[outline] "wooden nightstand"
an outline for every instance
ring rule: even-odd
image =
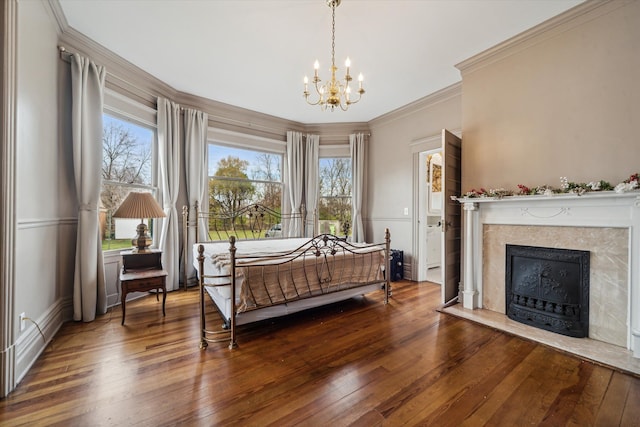
[[[142,292],[161,289],[163,293],[162,310],[165,317],[166,287],[166,276],[169,274],[163,269],[161,261],[162,252],[159,250],[153,250],[143,253],[135,253],[131,251],[122,252],[123,267],[120,275],[121,291],[122,319],[121,324],[124,325],[126,310],[126,297],[129,292]],[[158,293],[156,297],[159,302]]]

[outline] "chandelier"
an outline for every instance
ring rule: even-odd
[[[335,51],[335,8],[340,5],[341,0],[326,0],[327,5],[332,8],[332,39],[331,56],[332,60],[331,71],[331,80],[323,84],[318,75],[319,65],[318,59],[314,64],[314,76],[312,81],[318,98],[314,102],[309,99],[310,93],[308,89],[309,80],[307,76],[304,77],[304,90],[303,95],[306,101],[311,105],[319,105],[323,111],[328,108],[332,111],[338,107],[345,111],[349,108],[350,105],[358,102],[365,91],[362,86],[363,76],[360,72],[358,79],[358,96],[355,100],[351,98],[351,91],[350,82],[353,80],[350,74],[350,60],[348,56],[345,62],[346,70],[346,74],[343,81],[336,80]]]

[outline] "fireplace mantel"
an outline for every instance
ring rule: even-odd
[[[462,305],[466,309],[483,308],[483,268],[486,261],[483,257],[483,230],[486,225],[496,225],[607,228],[626,229],[628,236],[628,242],[624,242],[627,252],[626,293],[628,297],[626,302],[627,319],[622,323],[626,325],[626,348],[631,350],[635,358],[640,358],[640,192],[615,193],[607,191],[587,193],[580,196],[573,194],[561,194],[549,196],[512,196],[501,198],[457,198],[463,207],[465,217],[463,243],[464,247],[461,292]]]

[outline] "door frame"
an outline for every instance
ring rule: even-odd
[[[436,134],[414,140],[410,143],[413,165],[413,210],[414,214],[412,220],[412,253],[416,254],[413,258],[411,265],[411,280],[418,281],[419,274],[422,267],[421,263],[420,242],[420,182],[421,178],[420,173],[420,157],[423,152],[442,150],[444,154],[444,129]],[[444,237],[444,218],[445,212],[443,208],[442,212],[443,234],[441,253],[442,259],[441,264],[442,280],[442,302],[445,303],[445,293],[444,276],[445,272],[446,240]],[[461,129],[456,129],[448,131],[459,138],[463,138]],[[443,154],[443,171],[446,169],[446,160]],[[443,198],[443,204],[447,202]]]

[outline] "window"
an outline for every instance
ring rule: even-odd
[[[136,228],[141,219],[133,219],[113,218],[112,215],[126,197],[130,191],[151,192],[155,195],[153,163],[155,135],[154,129],[147,127],[103,113],[103,145],[102,184],[100,212],[100,219],[103,250],[109,250],[130,248],[132,239],[136,234]],[[150,234],[153,238],[154,224],[152,220],[148,225]]]
[[[351,235],[351,223],[352,205],[351,201],[352,187],[351,158],[335,157],[332,158],[320,158],[319,163],[319,193],[320,195],[318,203],[319,221],[319,229],[320,233],[328,233],[338,235]]]
[[[209,212],[215,215],[225,215],[235,212],[240,208],[252,204],[261,204],[278,213],[282,212],[282,168],[283,156],[279,154],[213,144],[209,144],[208,151],[209,201]],[[217,229],[217,233],[210,233],[210,239],[225,239],[229,236]],[[235,222],[236,232],[242,229],[243,224]],[[216,224],[210,224],[210,229]]]

